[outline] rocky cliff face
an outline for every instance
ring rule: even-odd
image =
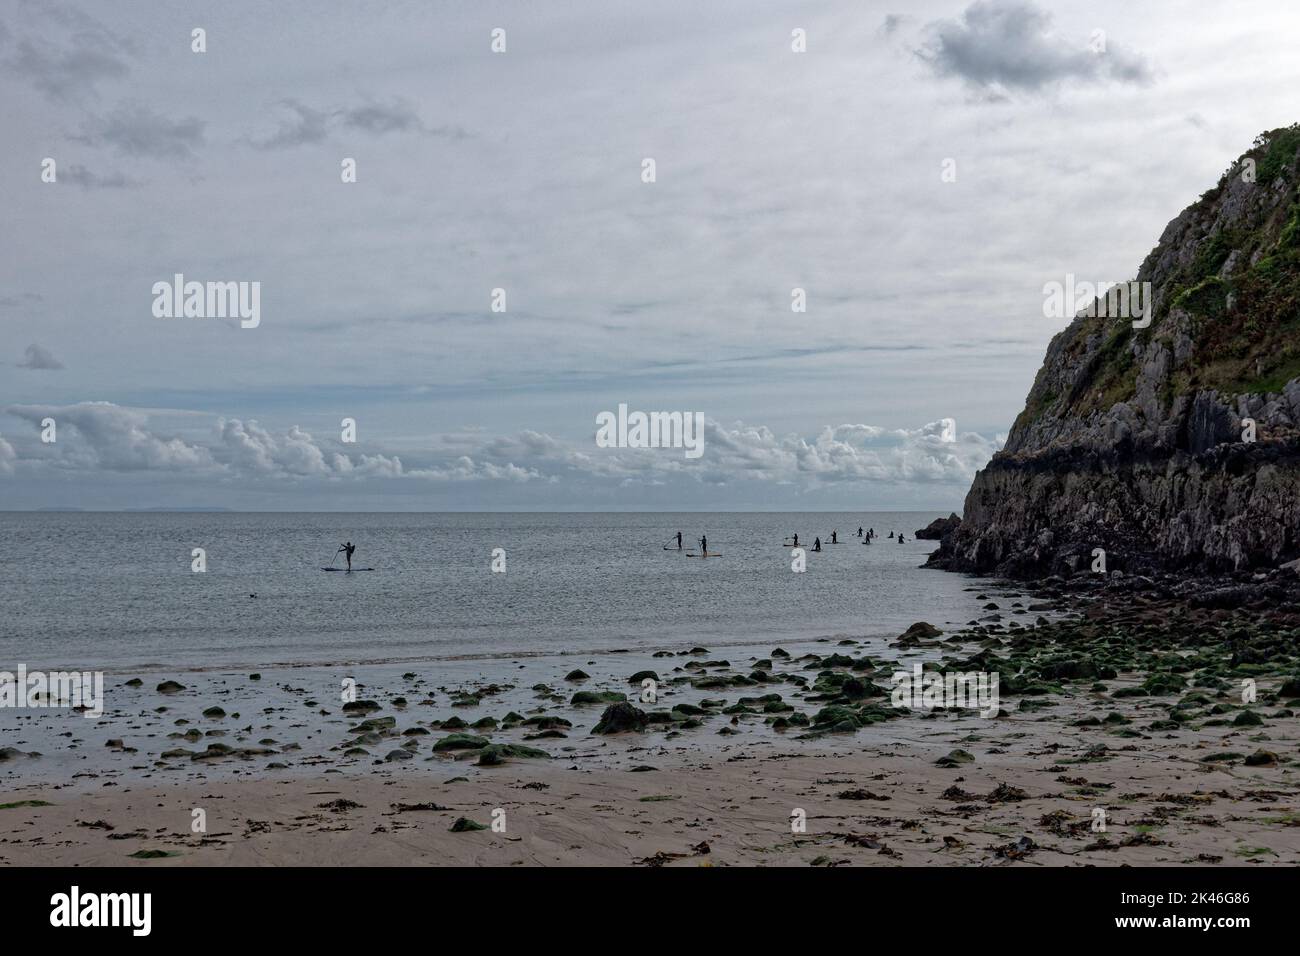
[[[1107,571],[1185,570],[1219,571],[1272,567],[1300,556],[1300,191],[1300,125],[1263,134],[1216,185],[1169,224],[1136,276],[1151,286],[1151,323],[1138,329],[1130,319],[1082,314],[1054,338],[1006,445],[976,477],[965,501],[963,521],[946,536],[929,564],[952,569],[1030,576],[1091,570],[1094,548],[1104,548]]]

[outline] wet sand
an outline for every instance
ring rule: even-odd
[[[1300,862],[1300,719],[1285,696],[1287,662],[1271,669],[1227,659],[1210,632],[1191,665],[1167,672],[1160,610],[1154,608],[1125,643],[1085,619],[1018,627],[998,614],[966,631],[942,636],[921,628],[896,642],[824,641],[782,647],[666,648],[658,653],[268,670],[262,673],[178,672],[108,678],[108,711],[99,721],[51,708],[5,714],[0,754],[0,863],[8,865],[729,865],[1294,865]],[[891,706],[889,675],[918,661],[949,667],[989,658],[1012,673],[994,719],[969,710],[908,710]],[[622,733],[593,732],[619,708],[646,721]],[[1234,674],[1256,673],[1258,701],[1240,702]],[[356,701],[344,713],[339,688],[349,675],[358,682]],[[646,702],[637,673],[654,670],[657,699]],[[1110,674],[1087,663],[1111,658],[1134,665]],[[1023,601],[1001,610],[1035,623]]]

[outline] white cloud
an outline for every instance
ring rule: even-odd
[[[140,411],[106,402],[84,402],[66,406],[24,405],[7,406],[5,412],[32,423],[38,431],[44,418],[53,418],[56,424],[56,442],[36,446],[44,451],[40,459],[63,467],[120,471],[151,470],[210,470],[214,464],[209,449],[187,443],[180,438],[156,435],[147,428],[147,415]]]
[[[853,482],[966,484],[1002,443],[971,432],[957,434],[952,420],[941,420],[910,430],[850,423],[823,427],[813,437],[777,433],[765,426],[737,422],[729,426],[705,418],[703,457],[692,460],[679,449],[601,449],[592,444],[575,447],[539,431],[525,430],[513,435],[492,436],[475,433],[435,436],[406,463],[390,449],[375,448],[351,454],[341,444],[321,442],[297,424],[278,434],[252,420],[218,418],[209,444],[151,431],[148,412],[101,402],[62,406],[11,406],[5,411],[39,427],[43,418],[54,418],[60,433],[56,445],[33,444],[26,459],[38,465],[87,471],[186,470],[201,475],[277,480],[349,480],[372,479],[443,482],[559,482],[580,486],[662,484],[672,481],[700,482],[713,485],[756,482],[807,488]],[[10,448],[9,463],[20,457]]]

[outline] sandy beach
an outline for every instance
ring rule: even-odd
[[[1218,632],[1252,626],[1240,615],[1127,601],[1122,611],[1030,603],[988,588],[997,610],[964,631],[940,635],[920,624],[888,644],[848,639],[785,647],[667,648],[654,654],[268,670],[262,673],[176,672],[110,677],[109,709],[97,722],[58,709],[28,712],[0,743],[0,862],[6,865],[751,865],[1064,866],[1163,865],[1294,865],[1300,861],[1300,781],[1295,760],[1300,731],[1284,660],[1268,666],[1233,661]],[[1004,674],[998,715],[988,719],[972,709],[915,710],[891,705],[890,674],[918,662],[938,671],[984,663]],[[359,696],[345,713],[339,702],[340,673],[356,675]],[[1235,674],[1253,673],[1257,700],[1243,704]],[[655,673],[656,701],[641,699],[645,671]]]

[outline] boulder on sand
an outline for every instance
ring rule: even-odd
[[[625,702],[611,704],[605,709],[600,720],[593,729],[591,733],[604,734],[628,731],[640,731],[645,729],[647,722],[647,716],[645,712]]]

